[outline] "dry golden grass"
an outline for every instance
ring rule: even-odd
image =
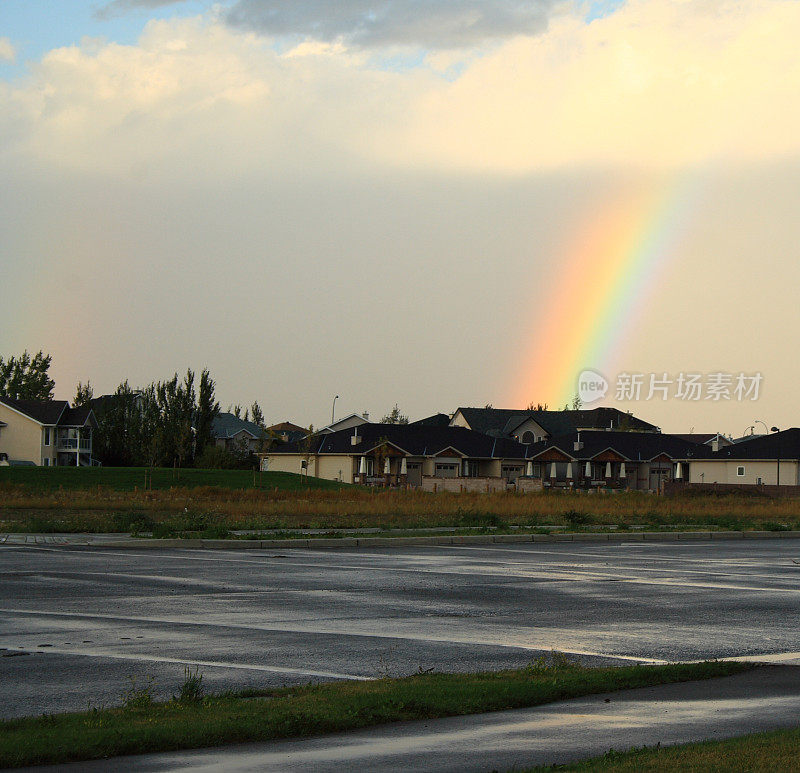
[[[72,529],[107,530],[114,513],[140,513],[156,520],[184,513],[202,514],[229,528],[339,528],[373,526],[401,528],[435,526],[561,525],[567,527],[589,527],[610,524],[625,526],[643,525],[648,526],[692,525],[725,528],[794,528],[800,524],[800,500],[759,498],[740,495],[679,495],[668,497],[633,492],[614,494],[588,494],[552,492],[526,494],[504,493],[429,493],[417,491],[371,491],[363,489],[290,491],[255,489],[231,489],[214,487],[176,488],[147,491],[116,491],[103,488],[35,493],[18,486],[4,486],[0,492],[0,529],[11,530],[34,517],[39,521],[55,518],[65,527],[74,522]]]

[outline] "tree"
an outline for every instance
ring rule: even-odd
[[[204,369],[201,373],[198,391],[198,399],[194,422],[196,433],[196,455],[200,455],[206,447],[211,443],[213,422],[220,412],[220,405],[215,399],[215,383],[208,370]]]
[[[51,355],[44,355],[41,350],[32,358],[26,349],[20,357],[11,356],[7,361],[0,357],[0,396],[12,399],[38,400],[43,401],[52,400],[55,383],[49,376],[48,372],[52,359]]]
[[[75,396],[73,402],[73,407],[80,407],[89,404],[93,399],[93,389],[88,379],[85,385],[80,382],[78,383]]]
[[[392,411],[381,419],[381,423],[390,424],[409,424],[409,419],[407,415],[403,415],[400,411],[396,403]]]
[[[526,410],[531,411],[544,411],[548,410],[548,405],[540,402],[534,405],[534,403],[532,402],[528,405]]]
[[[266,427],[263,412],[259,405],[257,401],[254,401],[251,407],[252,422],[261,428],[266,430]]]

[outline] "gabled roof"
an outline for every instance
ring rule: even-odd
[[[496,437],[507,437],[506,426],[518,419],[521,424],[529,412],[516,409],[506,409],[459,407],[456,412],[461,414],[472,430]]]
[[[280,433],[291,433],[300,432],[304,434],[309,430],[305,428],[290,422],[288,420],[271,426],[266,429],[269,431]]]
[[[237,418],[233,413],[219,413],[214,419],[211,431],[212,437],[219,439],[228,439],[233,437],[243,431],[249,434],[254,438],[260,438],[264,433],[261,427],[252,422]]]
[[[700,433],[678,434],[671,433],[672,436],[688,442],[692,442],[701,445],[708,445],[716,439],[725,445],[731,444],[733,441],[719,433]]]
[[[529,419],[533,419],[541,427],[552,436],[556,436],[569,433],[578,430],[617,430],[622,427],[625,431],[648,432],[659,432],[659,428],[630,414],[624,412],[616,408],[606,407],[600,407],[592,409],[568,410],[555,411],[549,410],[525,411],[515,423],[509,423],[505,429],[508,434],[512,434],[520,425]]]
[[[687,442],[670,435],[651,432],[617,432],[598,430],[580,430],[582,431],[545,440],[528,446],[528,458],[533,459],[552,448],[556,448],[577,461],[590,461],[605,451],[611,450],[629,461],[648,461],[662,454],[674,459],[682,459],[693,449],[704,450],[705,446]],[[580,438],[581,448],[574,448]]]
[[[707,446],[699,447],[697,451],[688,458],[728,461],[749,460],[757,460],[800,459],[800,428],[791,428],[781,432],[777,432],[770,435],[757,436],[750,440],[721,448],[715,452],[711,451]]]
[[[323,432],[332,433],[340,430],[336,429],[342,424],[347,422],[352,419],[360,420],[358,423],[359,425],[368,423],[368,419],[364,416],[356,413],[352,413],[347,416],[332,423],[320,429],[319,432]]]
[[[438,413],[409,423],[415,426],[449,426],[450,418],[447,414],[442,413]]]
[[[88,405],[66,409],[58,422],[59,426],[76,427],[83,427],[87,425],[97,427],[98,423],[94,414],[92,407]]]
[[[0,402],[34,420],[43,425],[57,425],[63,413],[69,406],[68,401],[59,401],[13,400],[9,398],[0,398]]]
[[[336,432],[319,434],[297,442],[287,444],[268,452],[272,454],[296,453],[362,455],[387,442],[411,456],[431,457],[448,448],[452,448],[469,458],[503,458],[524,459],[526,447],[512,440],[493,437],[461,427],[449,427],[371,423]],[[353,436],[359,439],[353,444]]]

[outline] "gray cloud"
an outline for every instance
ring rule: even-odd
[[[94,12],[94,17],[99,20],[104,20],[118,16],[123,15],[128,12],[139,8],[148,9],[154,9],[183,2],[186,0],[113,0]]]
[[[510,37],[519,34],[536,34],[545,30],[556,0],[336,0],[291,0],[237,0],[226,14],[227,22],[234,27],[271,35],[302,35],[325,41],[343,40],[349,44],[364,47],[375,47],[395,45],[443,49],[473,46],[487,40]]]

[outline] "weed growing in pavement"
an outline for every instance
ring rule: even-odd
[[[130,682],[130,686],[122,696],[123,709],[133,711],[145,709],[152,707],[155,701],[154,697],[155,685],[155,677],[151,675],[145,678],[144,684],[140,686],[136,677],[131,675],[128,678]]]
[[[203,678],[202,674],[199,670],[199,665],[193,668],[187,665],[184,669],[184,680],[177,696],[173,696],[173,700],[183,704],[196,704],[202,702],[205,695],[204,688],[202,682]]]
[[[586,668],[579,660],[569,658],[568,654],[552,649],[550,653],[544,653],[533,660],[525,667],[526,672],[538,676],[542,675],[563,673],[567,671],[580,671]]]

